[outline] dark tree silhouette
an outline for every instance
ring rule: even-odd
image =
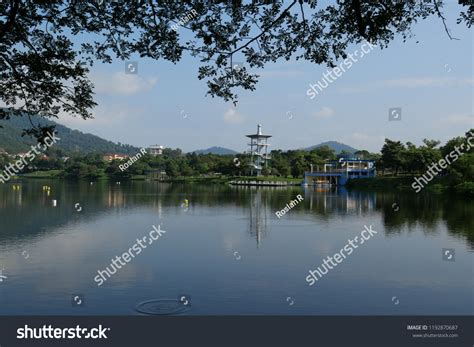
[[[236,88],[254,90],[259,76],[248,70],[262,68],[266,63],[284,59],[304,59],[314,63],[334,66],[335,61],[346,56],[347,45],[368,41],[380,47],[385,47],[399,34],[404,40],[412,35],[410,29],[413,23],[431,16],[438,16],[445,27],[448,36],[453,39],[445,23],[440,0],[335,0],[333,5],[322,7],[317,0],[271,1],[252,1],[249,5],[239,1],[159,1],[147,0],[125,1],[97,0],[45,1],[35,0],[3,0],[0,4],[0,99],[7,105],[0,110],[0,119],[8,119],[13,116],[42,117],[57,117],[60,112],[91,119],[91,109],[96,105],[93,99],[93,86],[88,78],[88,67],[96,62],[109,63],[115,58],[128,59],[135,53],[144,58],[164,59],[176,64],[186,52],[200,61],[198,78],[207,81],[209,95],[220,97],[227,101],[237,102]],[[468,0],[460,0],[460,16],[457,23],[463,22],[470,27],[473,22],[474,5]],[[32,121],[27,133],[41,139],[50,128],[38,126]],[[236,66],[236,62],[246,62]]]

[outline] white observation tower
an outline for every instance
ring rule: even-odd
[[[257,129],[257,134],[247,135],[245,136],[250,138],[250,144],[249,142],[251,159],[250,164],[251,169],[251,173],[253,176],[255,172],[259,177],[264,166],[267,167],[267,161],[271,158],[268,154],[268,139],[272,135],[263,135],[261,128],[263,127],[259,123]]]

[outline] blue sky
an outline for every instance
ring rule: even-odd
[[[207,89],[205,82],[197,79],[198,61],[186,56],[177,65],[167,62],[136,58],[130,59],[138,61],[138,75],[124,74],[124,62],[118,60],[112,64],[96,64],[91,72],[91,78],[96,86],[96,100],[99,105],[94,110],[95,119],[85,121],[67,116],[60,117],[59,122],[72,128],[98,135],[109,140],[140,146],[158,144],[187,151],[221,145],[241,152],[247,148],[245,134],[254,133],[259,122],[263,125],[263,132],[273,135],[270,149],[296,149],[331,140],[339,141],[360,149],[379,151],[386,137],[420,144],[423,138],[437,139],[443,142],[455,136],[463,135],[469,128],[474,127],[473,101],[473,32],[463,24],[456,24],[460,8],[455,0],[445,3],[444,12],[451,32],[459,41],[449,39],[439,18],[432,17],[415,25],[412,30],[415,36],[404,43],[399,37],[386,49],[375,49],[363,57],[312,100],[306,95],[309,84],[319,81],[328,68],[300,61],[286,61],[268,65],[258,72],[261,76],[255,92],[240,91],[238,107],[217,98],[205,97]],[[392,107],[402,107],[402,121],[388,122],[388,110]],[[354,46],[347,51],[352,52],[360,47]]]

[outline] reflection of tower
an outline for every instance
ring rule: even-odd
[[[162,202],[160,198],[158,201],[155,201],[155,206],[157,210],[158,214],[158,218],[161,219],[162,219]]]
[[[263,235],[267,230],[267,205],[266,200],[262,202],[262,190],[258,188],[252,187],[250,189],[250,212],[249,223],[250,221],[249,231],[251,235],[255,235],[257,240],[257,246],[259,246]]]
[[[22,189],[20,188],[15,191],[16,193],[16,195],[14,197],[15,201],[15,205],[18,207],[21,207],[22,205]]]
[[[271,158],[268,154],[268,148],[269,144],[267,142],[271,135],[266,135],[262,134],[261,126],[262,125],[258,124],[257,134],[250,135],[246,135],[247,138],[248,136],[251,140],[249,144],[250,148],[251,159],[250,163],[251,171],[252,176],[255,171],[257,176],[260,176],[264,164],[267,168],[267,161]]]

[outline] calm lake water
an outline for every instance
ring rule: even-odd
[[[201,315],[259,314],[310,315],[408,314],[419,315],[473,315],[474,201],[459,197],[401,193],[397,194],[348,191],[344,189],[286,188],[249,188],[220,185],[166,184],[156,182],[104,183],[71,183],[59,181],[34,180],[21,183],[18,191],[10,184],[0,185],[0,268],[4,276],[0,284],[0,314],[140,314],[134,309],[139,302],[155,299],[177,299],[184,294],[190,297],[191,307],[186,314]],[[127,251],[136,241],[149,233],[154,224],[167,232],[98,288],[94,279],[98,270],[107,267],[113,258]],[[364,225],[370,226],[379,233],[359,247],[339,265],[310,287],[306,281],[309,270],[320,266],[324,258],[337,252],[364,229]],[[274,213],[282,208],[300,193],[305,199],[280,219]],[[72,306],[72,295],[84,295],[84,307]],[[452,261],[443,260],[442,248],[455,249]],[[50,191],[42,189],[49,184]],[[189,206],[182,204],[187,198]]]

